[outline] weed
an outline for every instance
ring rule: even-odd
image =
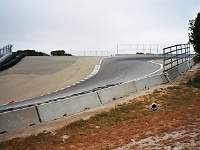
[[[67,127],[68,130],[78,129],[76,128],[80,129],[82,128],[82,129],[86,127],[85,125],[87,124],[87,120],[79,119],[81,120],[78,120],[69,124]]]
[[[195,74],[195,78],[194,79],[190,79],[187,83],[188,86],[192,86],[196,88],[199,88],[200,90],[200,72],[198,72]]]

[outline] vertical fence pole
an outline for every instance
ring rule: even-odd
[[[150,55],[151,53],[151,43],[150,45]]]
[[[177,58],[176,62],[177,60],[177,65],[175,66],[178,66],[178,53],[177,44],[176,46],[176,60]]]
[[[171,69],[172,67],[172,57],[171,46],[170,48],[171,60],[170,65],[171,63]]]
[[[145,54],[144,45],[143,43],[143,54]]]
[[[164,66],[163,70],[164,68],[163,73],[165,70],[165,48],[163,48],[163,68]]]
[[[181,57],[182,65],[183,63],[183,56],[181,56]],[[181,55],[183,54],[183,51],[181,47]]]
[[[158,43],[157,45],[157,55],[158,53]]]
[[[118,53],[118,43],[117,45],[117,55]]]
[[[191,45],[187,44],[187,48],[188,54],[189,66],[192,66],[190,64],[191,64],[190,60],[191,62],[190,55],[190,46]]]

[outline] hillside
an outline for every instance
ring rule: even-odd
[[[0,90],[1,91],[0,98],[0,105],[7,103],[12,100],[17,101],[26,99],[38,96],[52,92],[58,89],[61,89],[65,87],[75,83],[83,79],[89,75],[92,71],[95,65],[99,64],[101,57],[79,57],[53,56],[39,57],[31,56],[27,56],[20,62],[18,64],[7,70],[0,72],[0,85],[1,83]]]

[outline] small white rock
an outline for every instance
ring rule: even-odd
[[[55,131],[51,131],[48,133],[52,136],[56,135],[57,133]]]
[[[94,127],[97,129],[98,129],[101,127],[99,126]]]
[[[61,137],[63,141],[64,141],[70,137],[68,135],[64,135],[62,136]]]

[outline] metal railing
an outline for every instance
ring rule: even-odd
[[[0,55],[5,55],[9,53],[12,53],[12,46],[14,46],[10,44],[6,46],[4,46],[4,47],[0,49]]]
[[[163,49],[163,72],[165,72],[187,61],[189,61],[190,64],[190,44],[180,44],[178,45],[171,46],[164,48]]]

